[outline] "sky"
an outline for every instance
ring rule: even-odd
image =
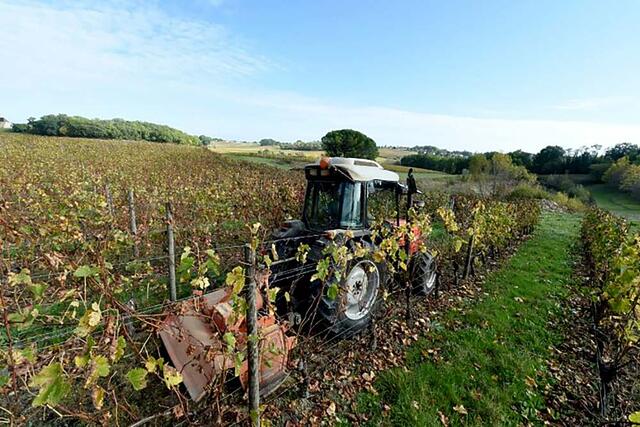
[[[318,0],[314,1],[228,0],[156,1],[86,0],[12,1],[0,0],[0,115],[15,123],[50,113],[150,121],[170,125],[191,133],[237,140],[318,140],[329,130],[345,128],[359,129],[381,145],[431,145],[454,150],[485,151],[538,150],[550,144],[574,148],[596,144],[609,146],[622,142],[640,143],[640,2],[634,0],[609,2],[582,0],[410,1]]]

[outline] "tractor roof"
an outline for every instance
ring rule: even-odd
[[[372,160],[355,158],[332,157],[328,159],[329,161],[329,167],[334,167],[345,173],[354,181],[371,181],[376,180],[394,182],[399,182],[399,177],[397,173],[385,169],[378,163]],[[320,165],[320,160],[319,162],[312,166]]]

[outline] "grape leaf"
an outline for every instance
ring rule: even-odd
[[[127,372],[126,377],[134,388],[134,390],[139,391],[143,389],[147,386],[147,382],[146,377],[148,373],[148,370],[143,368],[135,368]]]
[[[31,406],[41,406],[46,404],[54,406],[60,403],[65,396],[70,392],[70,384],[66,381],[61,363],[52,363],[44,368],[36,375],[31,379],[30,386],[39,388],[39,393],[33,401]]]

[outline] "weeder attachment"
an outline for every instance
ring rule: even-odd
[[[221,289],[180,304],[176,313],[169,314],[160,327],[159,334],[174,366],[183,375],[183,382],[193,401],[200,401],[228,369],[237,368],[232,353],[228,351],[222,337],[227,332],[231,332],[236,340],[236,351],[242,352],[246,351],[247,339],[247,330],[244,315],[236,316],[229,301],[231,290]],[[258,318],[260,340],[259,349],[259,375],[260,393],[263,397],[274,391],[285,380],[289,353],[295,344],[295,337],[288,337],[286,325],[280,324],[273,315],[263,315]],[[248,384],[248,363],[244,359],[239,366],[239,381],[245,389]],[[257,291],[256,302],[259,310],[265,302]]]

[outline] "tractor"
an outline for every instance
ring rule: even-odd
[[[318,163],[305,166],[304,170],[307,186],[301,219],[287,221],[273,234],[278,260],[271,265],[270,283],[288,292],[286,300],[281,292],[277,302],[278,311],[288,313],[292,324],[313,316],[332,333],[348,336],[357,333],[369,324],[384,286],[393,286],[395,281],[383,263],[379,264],[368,258],[352,260],[343,274],[339,288],[342,294],[337,298],[330,298],[322,292],[326,285],[310,279],[315,271],[315,266],[324,256],[324,247],[348,234],[347,245],[359,244],[372,251],[379,242],[373,234],[371,228],[374,222],[384,221],[386,227],[399,226],[407,221],[401,217],[402,210],[407,213],[409,207],[420,208],[423,202],[415,201],[407,187],[399,182],[399,174],[385,169],[375,161],[355,158],[324,157]],[[428,295],[434,289],[436,281],[436,264],[431,254],[419,252],[417,242],[408,242],[410,258],[409,271],[413,291],[420,295]],[[301,267],[296,253],[301,244],[309,245],[307,268]],[[414,229],[413,234],[416,239],[421,239],[420,230]]]
[[[260,287],[280,288],[275,303],[277,316],[262,308],[257,322],[261,325],[261,349],[275,349],[260,352],[260,391],[265,394],[275,389],[284,379],[290,349],[295,345],[295,339],[286,333],[288,327],[317,327],[320,323],[329,334],[347,337],[359,332],[370,324],[384,287],[393,285],[395,281],[383,263],[376,263],[368,256],[351,259],[340,276],[339,297],[331,298],[324,292],[327,284],[313,279],[318,263],[326,256],[325,249],[335,241],[358,246],[373,251],[380,242],[371,229],[374,221],[390,228],[406,223],[399,212],[421,204],[412,200],[412,194],[406,186],[400,183],[398,174],[385,169],[375,161],[353,158],[323,157],[317,163],[304,166],[307,187],[301,219],[286,221],[274,232],[265,248],[274,260],[260,277]],[[234,365],[221,339],[227,331],[237,336],[238,345],[246,345],[246,324],[232,314],[228,290],[220,289],[204,295],[197,301],[187,301],[178,311],[167,316],[159,332],[166,350],[174,365],[183,375],[185,386],[194,400],[199,400],[219,375]],[[410,255],[408,265],[412,290],[419,295],[427,295],[434,289],[436,281],[435,261],[430,254],[418,251],[417,239],[422,239],[419,230],[413,229],[414,242],[402,241]],[[245,361],[240,370],[239,380],[244,387],[247,382],[247,365]],[[258,291],[257,299],[260,309],[265,305],[265,296]],[[303,262],[298,255],[302,244],[308,248]]]

